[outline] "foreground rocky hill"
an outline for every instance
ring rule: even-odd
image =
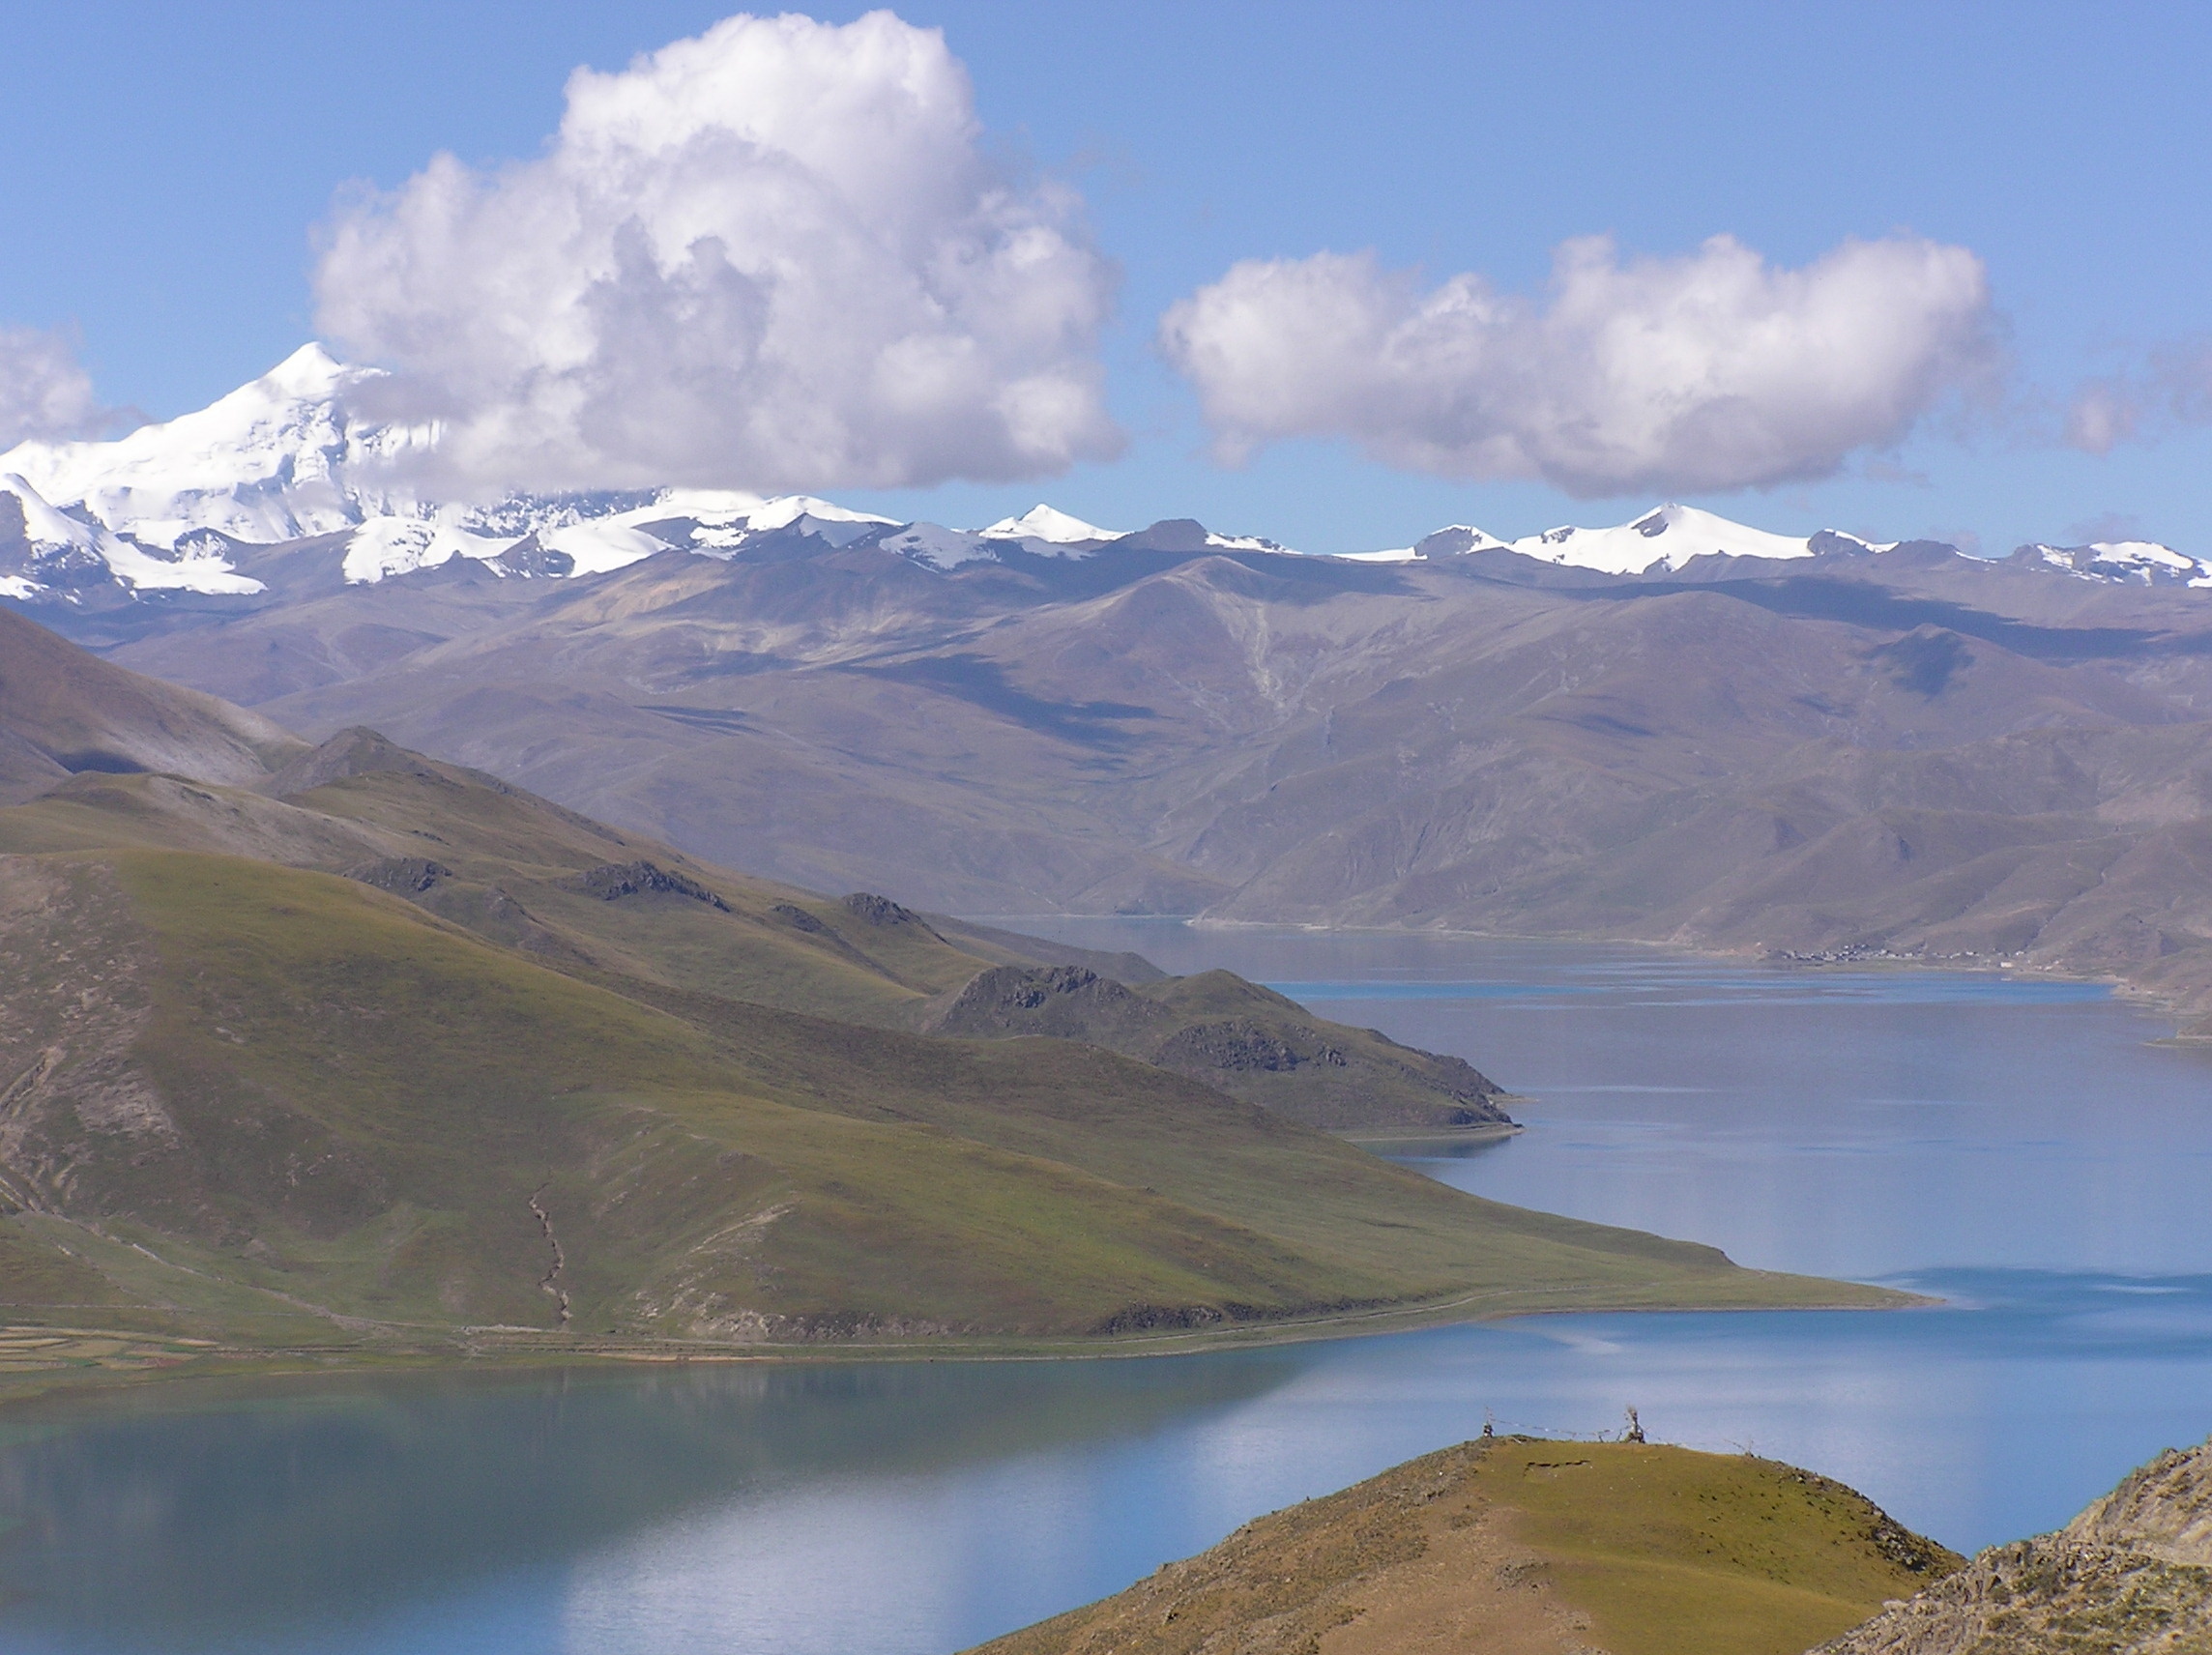
[[[1986,1551],[1960,1571],[1826,1644],[1816,1655],[2042,1655],[2046,1652],[2096,1651],[2098,1655],[2197,1655],[2212,1650],[2212,1442],[2186,1453],[2170,1450],[2136,1471],[2059,1532]]]

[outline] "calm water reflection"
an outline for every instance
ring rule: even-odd
[[[2144,1044],[2165,1030],[2093,990],[1985,978],[1737,971],[1634,951],[1089,925],[1080,941],[1143,948],[1171,968],[1220,961],[1402,1038],[1463,1052],[1531,1097],[1529,1133],[1484,1153],[1423,1162],[1429,1172],[1487,1194],[1713,1240],[1749,1263],[1906,1281],[1952,1302],[1915,1314],[1572,1317],[1174,1361],[725,1369],[175,1389],[0,1426],[0,1650],[52,1652],[202,1650],[946,1651],[1117,1587],[1256,1514],[1478,1431],[1487,1410],[1506,1428],[1595,1432],[1634,1402],[1657,1434],[1708,1447],[1749,1446],[1847,1477],[1912,1524],[1964,1547],[2052,1525],[2149,1451],[2212,1430],[2212,1226],[2200,1196],[2212,1141],[2212,1070],[2201,1056]]]

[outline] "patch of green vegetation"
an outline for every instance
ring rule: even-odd
[[[963,981],[985,964],[895,907],[889,915],[696,862],[668,847],[619,831],[479,774],[390,749],[407,762],[400,767],[340,777],[289,798],[290,805],[383,835],[390,851],[437,859],[461,885],[499,889],[605,969],[643,979],[825,1016],[896,1026],[923,998]],[[578,878],[596,867],[647,860],[712,892],[720,908],[679,895],[647,892],[609,901],[584,890]],[[423,904],[478,930],[485,929],[468,892],[448,906],[439,892]],[[341,871],[342,858],[319,863]]]
[[[1494,1448],[1481,1474],[1494,1498],[1517,1512],[1512,1534],[1552,1559],[1559,1589],[1594,1617],[1592,1640],[1618,1655],[1794,1655],[1860,1622],[1888,1599],[1906,1596],[1962,1565],[1962,1558],[1899,1527],[1863,1496],[1840,1483],[1777,1462],[1637,1443],[1571,1444],[1514,1441]]]
[[[0,1216],[0,1323],[30,1314],[55,1321],[87,1320],[116,1306],[121,1300],[113,1284],[96,1268],[50,1239],[27,1234],[18,1219]]]

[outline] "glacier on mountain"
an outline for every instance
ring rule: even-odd
[[[247,543],[276,543],[348,530],[371,515],[393,514],[393,502],[363,484],[389,478],[408,453],[435,443],[435,428],[359,421],[348,413],[348,395],[380,374],[339,363],[310,343],[268,373],[198,411],[141,427],[115,441],[28,441],[0,455],[0,472],[19,475],[49,502],[145,546],[169,551],[192,530],[206,530]]]
[[[412,483],[419,463],[436,449],[437,425],[382,422],[361,407],[381,370],[345,365],[312,343],[260,378],[199,410],[107,442],[25,442],[0,457],[0,491],[20,501],[23,556],[8,567],[5,519],[0,529],[0,595],[27,602],[43,595],[70,599],[103,577],[129,591],[250,596],[264,586],[235,566],[239,549],[342,536],[336,558],[346,584],[369,583],[469,558],[505,576],[602,574],[667,550],[736,556],[759,537],[791,530],[838,548],[869,536],[917,561],[945,570],[1012,550],[1069,557],[1120,537],[1044,505],[977,532],[898,522],[809,496],[765,498],[748,492],[684,488],[552,496],[518,494],[488,504],[424,500]]]

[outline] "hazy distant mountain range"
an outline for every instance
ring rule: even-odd
[[[1707,947],[1994,961],[2116,973],[2196,1004],[2212,990],[2212,567],[2173,549],[2135,542],[2023,549],[2002,562],[1828,532],[1795,540],[1671,505],[1615,529],[1563,529],[1509,543],[1467,526],[1360,557],[1313,557],[1178,520],[1120,535],[1042,509],[976,532],[884,521],[818,501],[677,491],[439,506],[399,485],[435,449],[434,431],[376,424],[353,412],[376,381],[311,349],[209,409],[105,445],[22,446],[0,458],[0,596],[138,670],[213,692],[314,737],[359,722],[727,864],[822,888],[878,887],[913,904],[975,914],[1076,911],[1667,939]]]

